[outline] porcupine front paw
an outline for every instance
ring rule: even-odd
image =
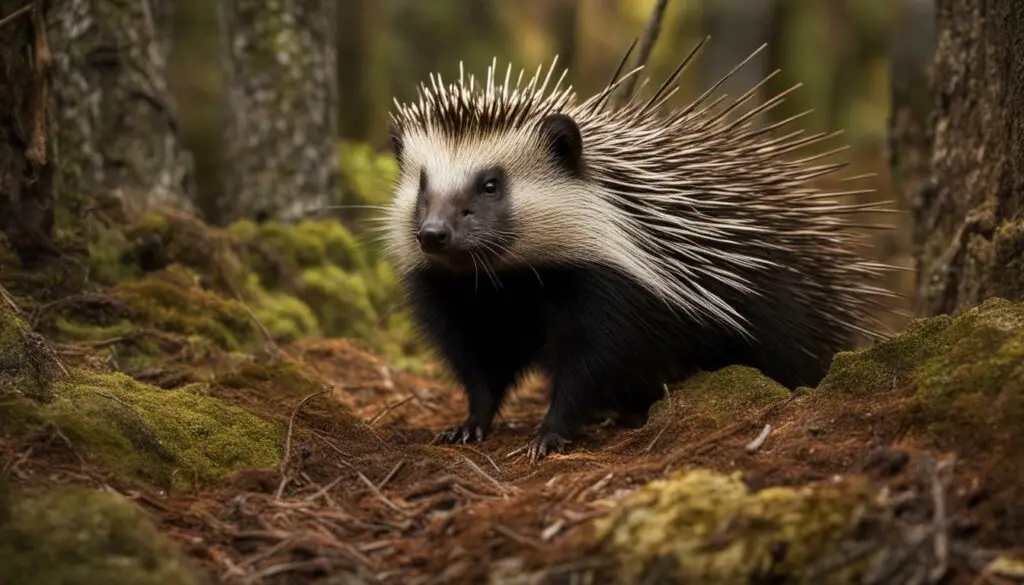
[[[531,464],[535,464],[546,457],[549,454],[555,452],[563,452],[572,441],[564,435],[568,434],[542,428],[523,446],[508,455],[513,456],[525,452]]]
[[[470,419],[460,424],[445,430],[436,436],[433,442],[435,444],[456,444],[460,443],[464,444],[472,442],[482,442],[488,433],[486,426],[475,422]]]

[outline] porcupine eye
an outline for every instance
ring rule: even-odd
[[[477,176],[476,181],[477,189],[482,196],[493,199],[499,199],[502,193],[502,185],[504,177],[504,171],[499,165],[482,171]]]

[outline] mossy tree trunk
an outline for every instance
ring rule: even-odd
[[[52,141],[48,140],[52,121],[48,67],[50,56],[44,21],[45,16],[24,0],[0,0],[0,84],[0,227],[13,251],[28,265],[59,254],[51,236],[54,220],[55,197],[53,180],[55,165]]]
[[[101,198],[119,198],[130,214],[159,207],[191,211],[193,207],[190,197],[192,160],[179,140],[175,108],[166,83],[167,58],[164,33],[157,19],[166,15],[161,4],[172,0],[144,0],[129,2],[114,0],[61,0],[50,3],[48,22],[54,58],[53,77],[56,119],[61,152],[68,154],[62,163],[63,179],[74,182],[65,188]]]
[[[228,221],[242,217],[289,220],[330,203],[337,185],[336,141],[337,97],[335,58],[336,4],[330,0],[221,0],[221,36],[224,43],[224,65],[228,115],[226,188],[219,221]]]
[[[920,315],[957,314],[991,296],[1024,299],[1024,63],[1019,50],[1024,44],[1024,13],[1016,0],[936,0],[937,43],[930,71],[929,94],[918,95],[905,82],[909,78],[894,71],[894,114],[890,122],[893,171],[909,202],[915,223],[914,238],[918,272],[917,311]]]

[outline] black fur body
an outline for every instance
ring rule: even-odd
[[[816,384],[826,371],[829,362],[796,349],[792,336],[806,335],[800,331],[786,329],[785,321],[771,318],[780,310],[813,315],[786,298],[744,299],[744,306],[750,309],[751,331],[767,341],[758,344],[723,326],[697,323],[676,311],[640,285],[614,269],[593,264],[498,272],[496,284],[482,275],[451,272],[442,268],[423,269],[410,274],[405,282],[413,313],[425,335],[449,364],[468,394],[469,414],[465,422],[442,436],[446,442],[482,440],[507,393],[522,373],[536,367],[548,375],[551,385],[551,404],[532,447],[541,458],[548,450],[559,448],[597,411],[616,411],[627,419],[644,418],[650,405],[664,395],[663,384],[680,381],[699,370],[711,371],[733,364],[751,365],[789,388]],[[807,323],[794,314],[792,322]],[[772,307],[758,307],[759,301]]]

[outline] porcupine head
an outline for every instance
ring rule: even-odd
[[[573,95],[569,89],[547,91],[551,71],[541,85],[539,75],[525,88],[493,83],[491,78],[483,88],[475,88],[473,80],[444,87],[438,78],[432,77],[433,86],[421,86],[419,102],[399,107],[390,127],[390,144],[401,172],[390,212],[388,244],[401,270],[431,265],[456,271],[499,270],[503,268],[590,260],[594,250],[607,249],[608,238],[622,237],[604,218],[614,216],[598,198],[588,197],[585,179],[586,149],[580,127],[569,109]]]

